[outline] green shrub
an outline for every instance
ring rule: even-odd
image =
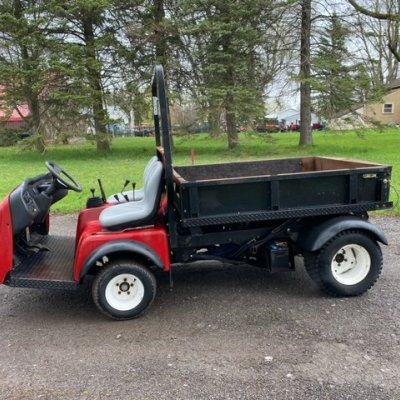
[[[9,129],[10,128],[0,127],[0,147],[6,147],[15,145],[20,139],[21,137],[21,131]]]

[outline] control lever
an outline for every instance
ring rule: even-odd
[[[127,186],[130,182],[130,180],[126,180],[120,193],[121,193],[121,195],[125,198],[126,202],[129,202],[129,196],[123,193],[123,192]]]
[[[91,208],[103,206],[104,202],[105,201],[101,198],[97,196],[95,196],[95,192],[96,190],[95,188],[91,188],[90,191],[92,195],[92,197],[88,198],[86,205],[87,208]]]
[[[136,182],[132,182],[132,201],[135,201],[135,192]]]
[[[101,180],[99,177],[98,182],[99,186],[103,202],[106,202],[106,197],[102,184]]]

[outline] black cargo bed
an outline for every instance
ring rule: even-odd
[[[305,157],[299,158],[180,167],[174,167],[175,203],[183,225],[189,227],[289,218],[348,213],[360,213],[368,211],[391,208],[393,203],[388,202],[391,167],[362,161],[320,157]]]

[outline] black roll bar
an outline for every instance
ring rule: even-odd
[[[160,65],[156,65],[152,85],[153,111],[156,144],[158,152],[161,150],[161,157],[163,158],[165,173],[165,179],[168,204],[168,218],[171,248],[175,248],[177,240],[175,213],[173,212],[174,202],[173,168],[172,161],[172,146],[170,122],[168,100],[166,90],[166,86],[163,67]]]
[[[170,121],[169,114],[169,110],[163,66],[159,65],[156,65],[154,75],[152,86],[153,106],[153,111],[155,130],[156,146],[163,146],[164,152],[165,162],[169,164],[164,166],[169,169],[172,174],[172,149],[170,131],[171,131],[169,121]]]

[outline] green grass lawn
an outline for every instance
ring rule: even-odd
[[[126,138],[113,140],[111,153],[104,155],[98,154],[92,144],[62,145],[51,147],[42,155],[32,152],[22,152],[17,148],[0,148],[0,197],[2,198],[25,179],[46,172],[44,162],[48,159],[60,164],[85,187],[83,193],[70,192],[69,196],[54,206],[52,211],[65,213],[76,212],[83,208],[90,193],[90,188],[95,187],[98,194],[97,178],[101,178],[107,194],[120,191],[125,179],[135,180],[141,188],[143,169],[149,158],[155,154],[154,138]],[[270,135],[241,134],[241,146],[233,151],[228,151],[226,138],[212,139],[207,135],[175,137],[174,165],[191,165],[190,153],[194,148],[196,156],[196,164],[219,163],[231,161],[294,157],[310,155],[317,155],[350,158],[376,162],[393,166],[392,186],[400,189],[400,130],[392,129],[383,132],[367,131],[362,135],[353,132],[339,133],[319,132],[314,134],[315,145],[308,149],[299,149],[298,144],[298,133],[283,133]],[[400,208],[399,204],[391,213],[400,216]],[[392,200],[397,203],[397,197],[392,190]]]

